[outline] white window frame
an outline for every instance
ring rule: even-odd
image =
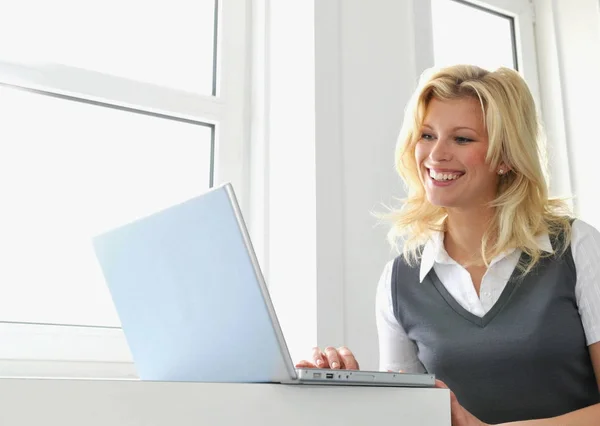
[[[528,0],[460,0],[464,2],[506,15],[514,19],[517,57],[519,71],[528,83],[536,104],[540,106],[539,86],[534,24],[535,18],[533,4]],[[415,41],[416,62],[420,72],[434,65],[433,50],[433,33],[431,13],[431,0],[414,1],[415,20],[423,30],[421,34],[417,34]]]
[[[217,58],[217,96],[205,96],[126,79],[49,63],[21,62],[0,62],[0,86],[17,88],[62,97],[73,97],[87,102],[104,104],[121,109],[133,109],[150,115],[190,120],[215,125],[214,184],[233,182],[242,210],[249,210],[249,152],[250,94],[251,2],[246,0],[218,0],[219,20],[218,30],[219,50]],[[69,377],[136,378],[128,348],[121,330],[117,328],[14,323],[0,322],[0,377]]]

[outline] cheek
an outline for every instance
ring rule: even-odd
[[[489,168],[486,162],[486,158],[487,150],[465,150],[461,156],[461,161],[465,166],[473,168]]]
[[[418,166],[420,167],[422,162],[427,158],[428,154],[427,150],[426,149],[422,143],[417,142],[415,146],[415,159]]]
[[[416,168],[417,173],[421,180],[423,179],[423,175],[422,166],[423,162],[427,159],[428,154],[425,149],[424,150],[423,144],[417,143],[415,147],[414,155]]]

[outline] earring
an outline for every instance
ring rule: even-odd
[[[498,174],[501,175],[503,175],[505,171],[503,170],[505,169],[501,168],[498,170]]]

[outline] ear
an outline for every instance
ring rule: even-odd
[[[501,162],[497,169],[497,174],[501,176],[506,174],[512,169],[503,162]]]

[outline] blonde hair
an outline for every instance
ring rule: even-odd
[[[414,264],[418,261],[423,244],[437,231],[444,231],[445,209],[431,204],[428,200],[420,178],[415,156],[415,148],[430,99],[449,100],[471,97],[478,100],[481,105],[489,142],[486,160],[494,170],[503,162],[511,170],[501,177],[496,197],[490,205],[495,211],[491,222],[482,240],[481,255],[484,264],[489,265],[490,260],[509,248],[519,248],[530,257],[530,261],[520,267],[525,274],[545,255],[536,242],[536,236],[547,232],[552,239],[563,235],[562,249],[566,249],[570,240],[570,228],[569,208],[563,200],[549,198],[548,190],[543,132],[537,116],[534,101],[526,83],[516,71],[506,68],[500,68],[492,72],[472,65],[457,65],[424,73],[418,87],[407,106],[396,149],[396,168],[407,188],[407,197],[402,208],[390,213],[393,224],[388,236],[392,244],[397,247],[398,238],[404,241],[402,252],[409,263]]]

